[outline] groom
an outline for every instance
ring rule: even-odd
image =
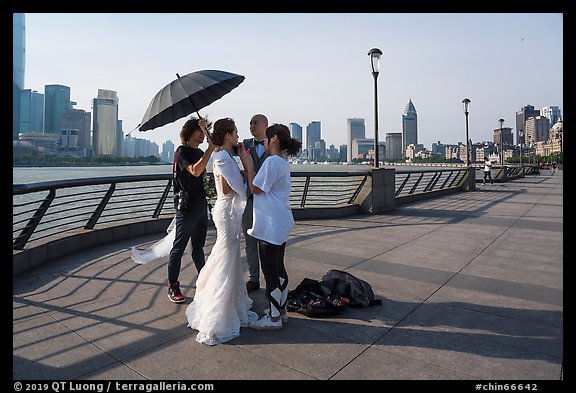
[[[258,240],[254,238],[247,233],[248,229],[252,228],[253,218],[253,195],[247,185],[247,199],[245,209],[242,218],[242,224],[245,241],[245,248],[247,260],[249,267],[249,279],[246,284],[247,293],[260,289],[260,284],[259,280],[260,274],[260,266],[258,244]],[[256,174],[269,154],[264,151],[264,140],[266,136],[265,132],[268,126],[268,120],[266,116],[262,114],[255,114],[250,121],[250,131],[254,138],[246,139],[243,142],[244,147],[249,150],[254,166]]]

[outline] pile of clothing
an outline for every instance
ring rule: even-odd
[[[318,318],[332,316],[340,314],[347,307],[368,307],[374,305],[382,305],[381,299],[376,299],[372,288],[370,284],[363,280],[358,278],[347,272],[333,269],[329,271],[319,280],[304,278],[297,287],[288,292],[287,311],[297,312],[312,318]]]

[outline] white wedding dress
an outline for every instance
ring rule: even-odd
[[[175,237],[175,219],[174,217],[167,229],[167,235],[146,249],[141,251],[134,246],[131,249],[131,257],[133,261],[139,264],[145,264],[160,258],[169,256]],[[190,242],[188,242],[183,255],[190,254]]]
[[[246,201],[246,188],[236,162],[226,150],[213,152],[213,169],[217,194],[217,199],[212,209],[212,215],[217,233],[216,241],[204,266],[199,273],[196,283],[196,290],[194,298],[186,310],[186,314],[189,327],[198,331],[196,341],[209,345],[214,345],[228,341],[240,335],[240,327],[247,327],[249,322],[257,320],[259,316],[254,312],[249,310],[252,306],[252,301],[247,293],[245,285],[245,272],[242,265],[240,254],[240,244],[241,220]],[[222,192],[221,179],[223,176],[234,191],[226,195]]]

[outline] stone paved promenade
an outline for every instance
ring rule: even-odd
[[[180,278],[187,301],[183,306],[170,303],[166,295],[166,259],[137,266],[129,257],[130,246],[146,247],[163,234],[130,239],[64,257],[13,278],[13,379],[201,380],[264,379],[325,380],[335,379],[442,380],[563,380],[563,170],[550,177],[547,172],[501,184],[480,186],[475,191],[458,193],[404,205],[389,214],[297,222],[287,245],[286,264],[292,290],[304,277],[319,279],[330,269],[343,269],[371,283],[382,305],[363,309],[346,309],[338,318],[314,319],[290,312],[290,322],[279,332],[257,332],[244,327],[239,338],[213,348],[195,342],[196,332],[186,327],[185,309],[194,294],[195,269],[189,260],[185,260]],[[252,294],[258,313],[264,309],[264,290]],[[216,237],[210,231],[207,246],[208,253]]]

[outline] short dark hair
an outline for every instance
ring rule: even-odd
[[[193,117],[188,120],[184,124],[180,133],[181,144],[186,144],[194,132],[199,130],[202,131],[199,125],[199,118]],[[207,130],[210,130],[212,124],[207,120],[206,126]]]

